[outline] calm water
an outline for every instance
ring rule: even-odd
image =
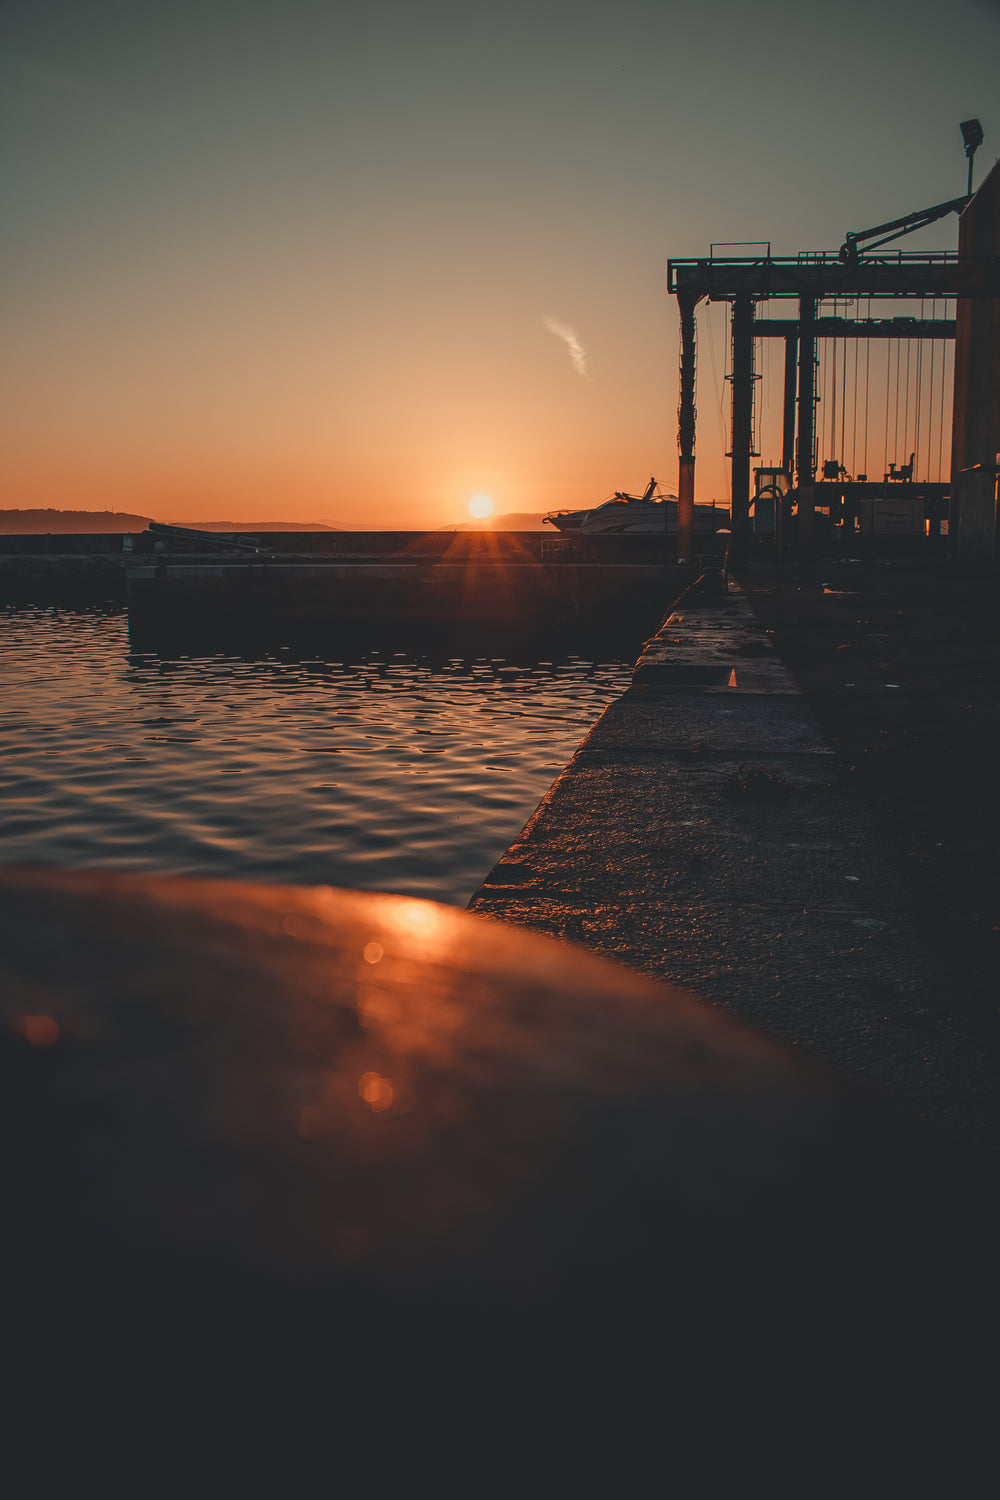
[[[19,608],[0,617],[0,859],[164,873],[340,885],[408,893],[464,905],[606,705],[627,687],[631,669],[625,658],[595,663],[576,658],[515,664],[499,658],[432,659],[400,652],[357,652],[349,661],[302,659],[280,652],[261,660],[222,656],[168,658],[130,653],[126,616],[117,612]]]

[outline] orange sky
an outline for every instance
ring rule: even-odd
[[[487,492],[500,512],[587,505],[655,476],[676,488],[677,316],[663,289],[667,255],[703,254],[712,240],[771,238],[777,254],[838,245],[846,231],[956,195],[966,180],[956,121],[978,113],[988,132],[977,181],[995,157],[991,115],[1000,13],[976,0],[955,0],[945,32],[929,0],[844,0],[835,28],[794,0],[764,3],[553,0],[548,4],[378,0],[365,7],[317,5],[313,0],[148,1],[9,0],[0,23],[0,106],[6,147],[0,307],[0,506],[115,508],[166,518],[325,521],[339,525],[437,526],[464,519],[469,496]],[[723,310],[700,329],[698,499],[726,498]],[[951,220],[907,248],[954,245]]]

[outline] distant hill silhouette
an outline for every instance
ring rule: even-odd
[[[0,510],[0,533],[41,533],[133,532],[145,530],[150,518],[133,514],[107,511],[61,510],[49,509]]]
[[[152,518],[131,513],[112,511],[63,510],[47,508],[0,510],[0,533],[66,533],[135,532],[144,530]],[[202,521],[171,518],[167,524],[208,532],[233,532],[242,533],[336,531],[344,529],[391,530],[420,530],[420,527],[393,527],[375,526],[344,528],[321,522],[259,521],[225,519]],[[470,520],[436,528],[445,531],[481,531],[498,530],[523,531],[542,530],[542,513],[526,512],[508,512],[479,521]]]
[[[0,510],[0,534],[110,533],[144,531],[152,518],[131,513],[110,511],[63,510],[51,508]],[[192,529],[217,532],[326,531],[339,529],[319,522],[302,523],[282,521],[255,522],[226,520],[212,521],[179,520],[167,523]]]

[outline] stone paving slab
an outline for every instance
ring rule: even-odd
[[[714,609],[685,604],[670,612],[655,635],[646,642],[633,676],[636,684],[702,685],[715,691],[787,694],[798,694],[794,679],[774,652],[763,626],[759,623],[740,591],[732,584]]]
[[[481,893],[530,886],[543,903],[560,894],[606,894],[612,881],[619,899],[637,903],[667,895],[682,902],[723,905],[736,897],[788,907],[821,906],[862,915],[906,910],[906,894],[899,884],[886,879],[882,861],[872,852],[866,824],[858,809],[821,786],[799,794],[781,808],[729,807],[722,795],[720,778],[620,765],[569,772],[560,780],[560,796],[547,798],[528,827],[488,876]]]
[[[640,681],[604,714],[469,905],[479,913],[560,936],[661,978],[680,983],[787,1040],[878,1079],[923,1108],[987,1136],[1000,1134],[994,1097],[998,1057],[947,1003],[948,983],[922,939],[906,865],[876,835],[870,808],[840,782],[835,761],[806,703],[796,692],[648,685]],[[774,656],[764,629],[747,630],[748,607],[732,585],[719,606],[671,613],[671,638],[655,645],[661,659],[692,620],[683,652],[689,666],[704,666],[708,648],[725,667],[749,635]],[[650,644],[635,671],[640,680]]]
[[[738,692],[727,693],[733,702],[721,705],[714,694],[709,698],[652,686],[636,686],[609,706],[601,721],[600,748],[620,750],[678,750],[688,755],[696,745],[707,753],[726,752],[737,758],[744,755],[815,754],[833,759],[833,753],[818,724],[799,696],[779,696],[765,702]]]

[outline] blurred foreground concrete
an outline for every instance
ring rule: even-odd
[[[0,870],[0,975],[7,1228],[2,1244],[8,1474],[18,1495],[90,1488],[134,1494],[336,1493],[361,1483],[369,1493],[557,1494],[804,1495],[986,1494],[992,1462],[994,1163],[876,1092],[804,1061],[686,994],[547,939],[427,902],[351,893],[11,869]]]

